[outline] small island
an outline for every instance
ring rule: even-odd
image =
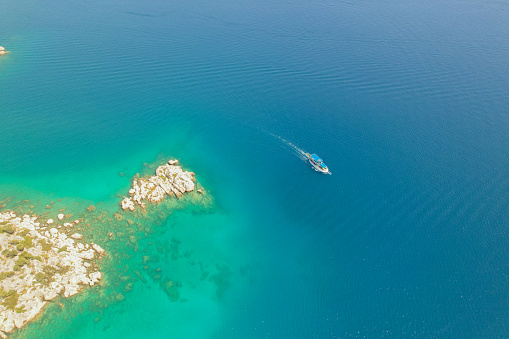
[[[39,314],[47,303],[60,295],[66,298],[74,295],[81,291],[85,285],[92,286],[100,281],[102,276],[93,260],[105,255],[105,251],[97,244],[89,244],[82,242],[83,235],[70,231],[74,226],[80,223],[80,219],[60,224],[51,218],[40,223],[37,216],[24,215],[20,216],[11,211],[0,212],[0,336],[6,338],[5,334],[25,325]],[[60,213],[55,219],[62,221],[66,216]],[[65,235],[66,231],[70,236]]]
[[[5,48],[1,46],[0,47],[0,56],[6,54],[10,53],[8,52],[10,51],[5,50]]]
[[[139,205],[143,210],[146,206],[144,200],[154,203],[158,203],[162,201],[166,195],[173,196],[180,198],[185,192],[189,192],[195,190],[195,174],[192,172],[183,171],[181,167],[177,165],[179,160],[169,160],[167,164],[159,166],[156,170],[156,175],[146,177],[133,180],[132,188],[129,191],[129,197],[125,197],[121,202],[121,206],[123,210],[127,210],[134,211],[135,205]]]

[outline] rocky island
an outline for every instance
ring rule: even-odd
[[[152,203],[157,203],[163,200],[166,195],[180,197],[183,193],[195,190],[195,173],[184,171],[178,164],[178,160],[169,160],[167,164],[157,167],[155,175],[142,178],[134,178],[132,187],[129,191],[129,197],[125,197],[121,202],[121,206],[123,210],[129,210],[134,211],[136,204],[142,208],[146,207],[145,201]]]
[[[66,298],[75,295],[87,285],[92,286],[101,280],[102,274],[98,270],[92,259],[102,257],[106,252],[98,245],[81,242],[82,235],[71,231],[73,226],[79,224],[80,220],[76,220],[59,225],[52,218],[45,221],[39,221],[37,216],[24,215],[20,216],[11,211],[0,212],[0,337],[6,337],[4,333],[9,333],[16,328],[20,328],[36,317],[47,303],[60,295]],[[64,219],[64,215],[59,214],[56,219],[60,221]]]
[[[10,52],[8,51],[6,51],[4,47],[0,46],[0,56],[6,54]]]

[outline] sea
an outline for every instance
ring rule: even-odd
[[[0,5],[0,44],[11,52],[0,57],[0,207],[54,218],[59,211],[84,219],[80,229],[87,241],[99,243],[108,253],[99,264],[104,276],[101,284],[68,299],[56,298],[35,320],[10,336],[14,338],[431,338],[509,338],[509,0],[407,0],[236,0],[100,0],[1,0]],[[199,192],[149,207],[145,214],[121,212],[119,202],[127,194],[134,176],[147,174],[169,159],[178,159],[183,169],[195,172]],[[302,152],[318,153],[333,174],[319,174],[303,159]]]

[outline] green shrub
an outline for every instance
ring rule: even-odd
[[[2,299],[9,296],[15,292],[14,290],[5,291],[1,286],[0,288],[0,299]]]
[[[41,272],[36,273],[35,278],[35,280],[45,286],[46,286],[50,285],[48,284],[53,281],[53,276],[58,273],[62,275],[66,273],[70,268],[69,266],[59,267],[55,267],[48,265],[47,265],[43,267],[43,271]]]
[[[3,256],[4,255],[8,258],[13,258],[18,255],[18,251],[14,250],[15,249],[9,250],[7,249],[2,252]]]
[[[27,252],[22,252],[19,256],[17,260],[16,259],[14,269],[16,272],[20,268],[27,264],[33,259],[41,261],[41,258],[38,256],[34,256]]]
[[[52,276],[57,273],[61,274],[61,275],[66,273],[71,268],[68,266],[60,267],[56,267],[48,265],[43,268],[43,272],[48,275]]]
[[[30,231],[26,229],[21,231],[18,233],[18,234],[23,237],[25,237]]]
[[[9,234],[13,234],[15,232],[15,228],[12,226],[13,225],[9,223],[0,227],[0,232],[8,233]]]
[[[42,250],[46,252],[47,251],[51,250],[52,246],[53,245],[48,244],[46,241],[46,239],[42,239],[41,241],[40,239],[40,243],[42,247]]]
[[[67,246],[63,246],[65,247],[60,248],[57,253],[61,253],[62,252],[67,251]]]
[[[45,279],[47,275],[46,274],[42,272],[39,272],[35,274],[35,280],[38,282],[43,282]]]
[[[26,253],[27,252],[23,252],[18,258],[15,262],[15,266],[16,265],[21,267],[24,266],[24,265],[29,263],[29,258],[28,258],[22,254]]]
[[[34,246],[33,241],[34,238],[27,235],[25,237],[24,235],[24,239],[22,243],[23,243],[25,248],[30,248]]]
[[[7,293],[11,293],[7,297],[6,296],[1,304],[7,308],[7,309],[14,310],[18,302],[19,296],[14,290],[11,290]]]
[[[12,277],[15,273],[16,272],[11,271],[9,272],[1,272],[0,275],[0,280],[2,280],[6,278]]]

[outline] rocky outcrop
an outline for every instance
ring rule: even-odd
[[[147,201],[151,203],[158,203],[163,200],[166,195],[180,197],[183,193],[191,191],[195,189],[195,176],[193,172],[183,171],[181,167],[177,165],[179,160],[170,160],[167,164],[157,167],[155,175],[143,178],[135,179],[133,181],[132,187],[129,191],[129,197],[125,197],[121,202],[122,209],[126,210],[128,209],[132,211],[135,209],[135,205],[138,205],[145,209]]]
[[[78,240],[83,238],[83,235],[82,235],[78,233],[75,233],[71,235],[71,238],[76,239]]]
[[[6,51],[4,47],[0,46],[0,56],[6,54],[10,52],[8,51]]]
[[[39,314],[48,301],[52,300],[61,295],[66,298],[74,295],[81,291],[86,284],[92,286],[100,281],[102,276],[100,272],[95,272],[87,261],[97,257],[95,246],[101,249],[100,255],[105,255],[104,250],[97,245],[91,246],[89,244],[77,242],[72,238],[61,232],[55,227],[49,229],[43,224],[37,222],[37,217],[28,215],[18,216],[13,212],[1,212],[0,217],[0,245],[2,249],[0,260],[0,331],[8,333],[16,328],[20,328]]]
[[[134,211],[134,203],[132,199],[130,198],[125,197],[122,201],[121,204],[122,209],[126,210],[127,209]]]
[[[99,245],[92,243],[92,248],[101,256],[105,255],[105,250],[100,247]]]

